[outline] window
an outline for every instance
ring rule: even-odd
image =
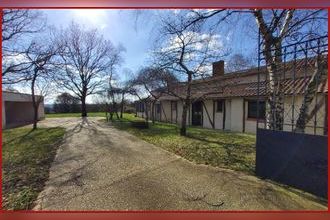
[[[253,101],[248,101],[248,118],[258,119],[257,118],[257,113],[258,115],[257,108],[257,100],[251,100]],[[265,112],[266,110],[265,101],[259,101],[259,119],[265,119]]]
[[[224,105],[223,100],[219,100],[215,103],[217,103],[216,112],[222,112],[223,110],[223,103]]]

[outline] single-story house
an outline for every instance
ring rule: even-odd
[[[17,93],[19,92],[2,91],[2,129],[15,127],[32,123],[34,119],[34,113],[32,101],[32,96],[29,94]],[[41,100],[38,111],[38,120],[44,119],[45,116],[44,111],[44,100],[42,96],[36,96],[37,100]]]
[[[212,76],[202,79],[193,80],[191,85],[192,101],[188,111],[187,124],[209,128],[241,132],[256,133],[257,123],[257,101],[259,96],[259,121],[258,126],[262,128],[266,127],[265,115],[266,109],[266,101],[268,94],[266,85],[268,76],[266,67],[254,68],[243,71],[228,73],[224,73],[224,61],[221,61],[213,63]],[[303,99],[303,94],[311,76],[315,69],[315,58],[311,58],[306,62],[303,60],[296,61],[293,67],[293,62],[286,63],[281,69],[283,87],[284,113],[284,122],[283,129],[286,131],[292,131],[299,114],[299,110]],[[166,93],[161,94],[157,100],[154,109],[155,119],[159,121],[179,124],[181,122],[182,108],[182,98],[184,97],[186,89],[186,83],[181,82],[171,86]],[[318,134],[322,135],[327,134],[327,105],[328,83],[327,79],[318,83],[317,94],[311,105],[311,117],[304,132],[314,134]],[[150,102],[136,102],[136,114],[140,117],[146,117],[146,113],[151,119],[151,102]],[[148,103],[148,111],[145,111],[145,105]]]

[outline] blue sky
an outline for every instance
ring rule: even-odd
[[[143,24],[139,22],[139,26],[135,26],[135,12],[131,10],[122,10],[81,9],[77,10],[44,10],[44,14],[47,18],[48,25],[53,25],[58,28],[65,27],[73,21],[82,25],[88,28],[97,28],[102,33],[105,38],[110,40],[113,44],[117,45],[121,44],[126,48],[126,52],[123,54],[124,62],[121,67],[121,69],[128,68],[134,71],[146,64],[147,57],[147,53],[150,48],[150,38],[152,37],[151,30],[153,27],[154,23],[150,22],[143,22]],[[119,70],[120,75],[121,70]]]
[[[144,10],[137,18],[136,14],[140,12],[132,10],[94,9],[72,9],[57,10],[43,10],[44,15],[47,17],[47,23],[58,28],[65,27],[74,21],[88,28],[97,28],[103,35],[107,39],[116,45],[121,44],[126,48],[126,52],[123,54],[124,62],[118,72],[119,77],[122,79],[126,78],[124,74],[120,74],[124,68],[128,68],[135,72],[141,67],[148,64],[148,53],[152,48],[152,44],[153,40],[156,36],[158,20],[157,21],[158,14],[164,13],[164,10]],[[243,27],[237,23],[237,26],[223,28],[223,33],[219,33],[227,42],[226,46],[232,50],[232,53],[243,53],[249,55],[256,53],[256,43],[253,35],[256,35],[251,30],[247,31],[248,26]],[[250,36],[246,35],[245,31],[250,32]],[[173,10],[173,14],[175,17],[175,11]],[[246,30],[242,30],[242,28],[246,28]]]
[[[144,10],[142,11],[132,10],[96,9],[51,9],[42,11],[47,20],[47,25],[60,29],[65,28],[73,21],[87,28],[97,28],[100,33],[102,33],[105,38],[109,40],[115,45],[121,44],[125,47],[126,51],[123,55],[124,62],[116,73],[119,80],[126,80],[125,69],[130,69],[134,73],[138,71],[141,67],[148,65],[150,58],[148,54],[152,48],[153,42],[157,35],[157,29],[159,22],[159,15],[163,13],[173,13],[174,17],[179,10],[164,11],[166,10]],[[256,53],[256,33],[251,32],[251,26],[255,27],[255,23],[243,26],[239,24],[223,26],[218,33],[222,38],[225,43],[225,47],[230,48],[232,53],[242,53],[253,57]],[[53,103],[54,99],[56,95],[50,97],[46,97],[46,103]],[[92,102],[92,96],[87,98],[87,102]]]

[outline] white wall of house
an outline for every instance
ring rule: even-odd
[[[178,109],[177,113],[178,115],[178,119],[177,124],[181,124],[182,116],[183,109],[183,105],[182,101],[178,101],[177,106],[178,104]],[[187,116],[187,124],[189,124],[189,121]]]
[[[302,95],[298,95],[293,98],[292,96],[284,98],[284,122],[283,131],[291,131],[295,128],[295,124],[297,120],[299,115],[299,111],[302,103],[303,97]],[[322,94],[317,94],[317,100],[319,104],[323,102],[316,115],[316,130],[315,134],[323,135],[324,131],[326,116],[326,110],[327,100],[326,96]],[[257,119],[252,119],[247,117],[248,107],[248,102],[246,99],[245,110],[245,132],[252,133],[256,133],[256,129]],[[307,124],[305,131],[305,133],[314,134],[314,126],[315,118],[313,117]],[[259,128],[265,128],[266,124],[264,120],[259,120]],[[314,99],[310,106],[310,112],[315,106],[316,99]],[[292,118],[293,120],[294,128],[292,128]],[[292,114],[292,109],[294,110]]]
[[[224,124],[223,126],[225,112],[227,107],[226,105],[230,105],[225,102],[227,102],[226,100],[222,100],[222,111],[217,111],[217,100],[214,100],[214,112],[215,110],[214,117],[214,123],[215,129],[223,129],[224,127],[223,128]],[[225,121],[226,123],[226,120]]]
[[[327,97],[322,94],[318,94],[316,98],[314,98],[310,106],[309,112],[310,111],[314,109],[316,101],[317,99],[317,103],[321,104],[321,105],[317,112],[316,117],[316,118],[312,117],[310,121],[307,124],[305,131],[305,133],[312,134],[314,134],[314,124],[315,122],[316,130],[316,134],[323,135],[323,131],[324,131],[323,127],[325,126],[326,114]],[[284,100],[284,124],[288,124],[284,126],[284,130],[287,131],[292,131],[291,120],[293,118],[294,118],[294,122],[295,124],[297,119],[298,119],[300,107],[302,103],[304,97],[300,95],[293,98],[291,97],[286,97]],[[294,109],[292,106],[294,102]],[[294,110],[292,114],[292,109]]]
[[[231,99],[226,99],[225,104],[225,110],[226,114],[225,123],[225,130],[231,130]]]
[[[177,101],[177,122],[174,121],[173,123],[181,124],[182,117],[183,107],[183,102],[181,101]],[[191,123],[191,109],[192,108],[188,109],[187,117],[186,121],[187,125],[190,125]]]
[[[174,106],[178,104],[178,102],[176,101],[171,101],[170,105],[171,107],[170,119],[171,123],[177,123],[179,121],[177,109],[177,106]]]
[[[224,100],[225,107],[223,107],[222,112],[217,112],[217,100],[204,100],[203,113],[203,127],[208,128],[212,128],[212,123],[210,123],[209,117],[213,122],[213,113],[214,115],[214,129],[223,129],[223,117],[225,113],[225,130],[240,132],[256,133],[257,120],[252,118],[248,118],[248,99],[239,97]],[[162,108],[161,111],[161,116],[159,115],[155,118],[158,120],[161,118],[161,121],[166,122],[181,124],[182,109],[182,102],[177,100],[177,110],[171,110],[171,101],[161,101]],[[327,96],[320,94],[317,97],[318,103],[323,102],[317,113],[316,122],[316,134],[323,135],[326,117]],[[284,131],[292,131],[291,123],[292,113],[292,98],[291,96],[284,99],[284,124]],[[294,123],[295,123],[299,114],[299,111],[303,98],[302,94],[294,98],[294,103],[295,107],[294,112]],[[314,122],[315,118],[313,117],[308,123],[305,132],[310,134],[314,134]],[[187,119],[187,125],[191,124],[191,108],[189,108]],[[259,128],[265,128],[265,120],[259,120]],[[139,112],[136,114],[140,117],[145,117],[145,112]],[[311,105],[310,111],[315,107],[315,98]],[[205,109],[206,106],[208,113],[208,115]],[[172,121],[171,118],[171,111],[172,113]],[[165,118],[164,112],[166,116]]]
[[[161,101],[161,105],[162,107],[161,111],[162,115],[162,121],[165,122],[171,122],[171,101],[164,100],[166,101]]]
[[[229,130],[233,131],[242,132],[243,130],[243,98],[233,98],[231,101],[231,112],[230,119],[231,117],[230,124],[231,129]]]
[[[204,101],[203,110],[203,127],[208,128],[213,128],[211,122],[210,124],[210,120],[213,121],[213,100],[206,100]],[[206,106],[206,110],[205,108]]]

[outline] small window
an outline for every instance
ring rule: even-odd
[[[258,115],[257,107],[258,105],[256,100],[252,100],[254,101],[248,101],[248,118],[258,119],[257,118],[257,113]],[[265,101],[259,101],[259,119],[265,119],[265,115],[266,111]]]
[[[223,110],[223,100],[219,100],[215,103],[217,103],[216,108],[216,112],[222,112]]]

